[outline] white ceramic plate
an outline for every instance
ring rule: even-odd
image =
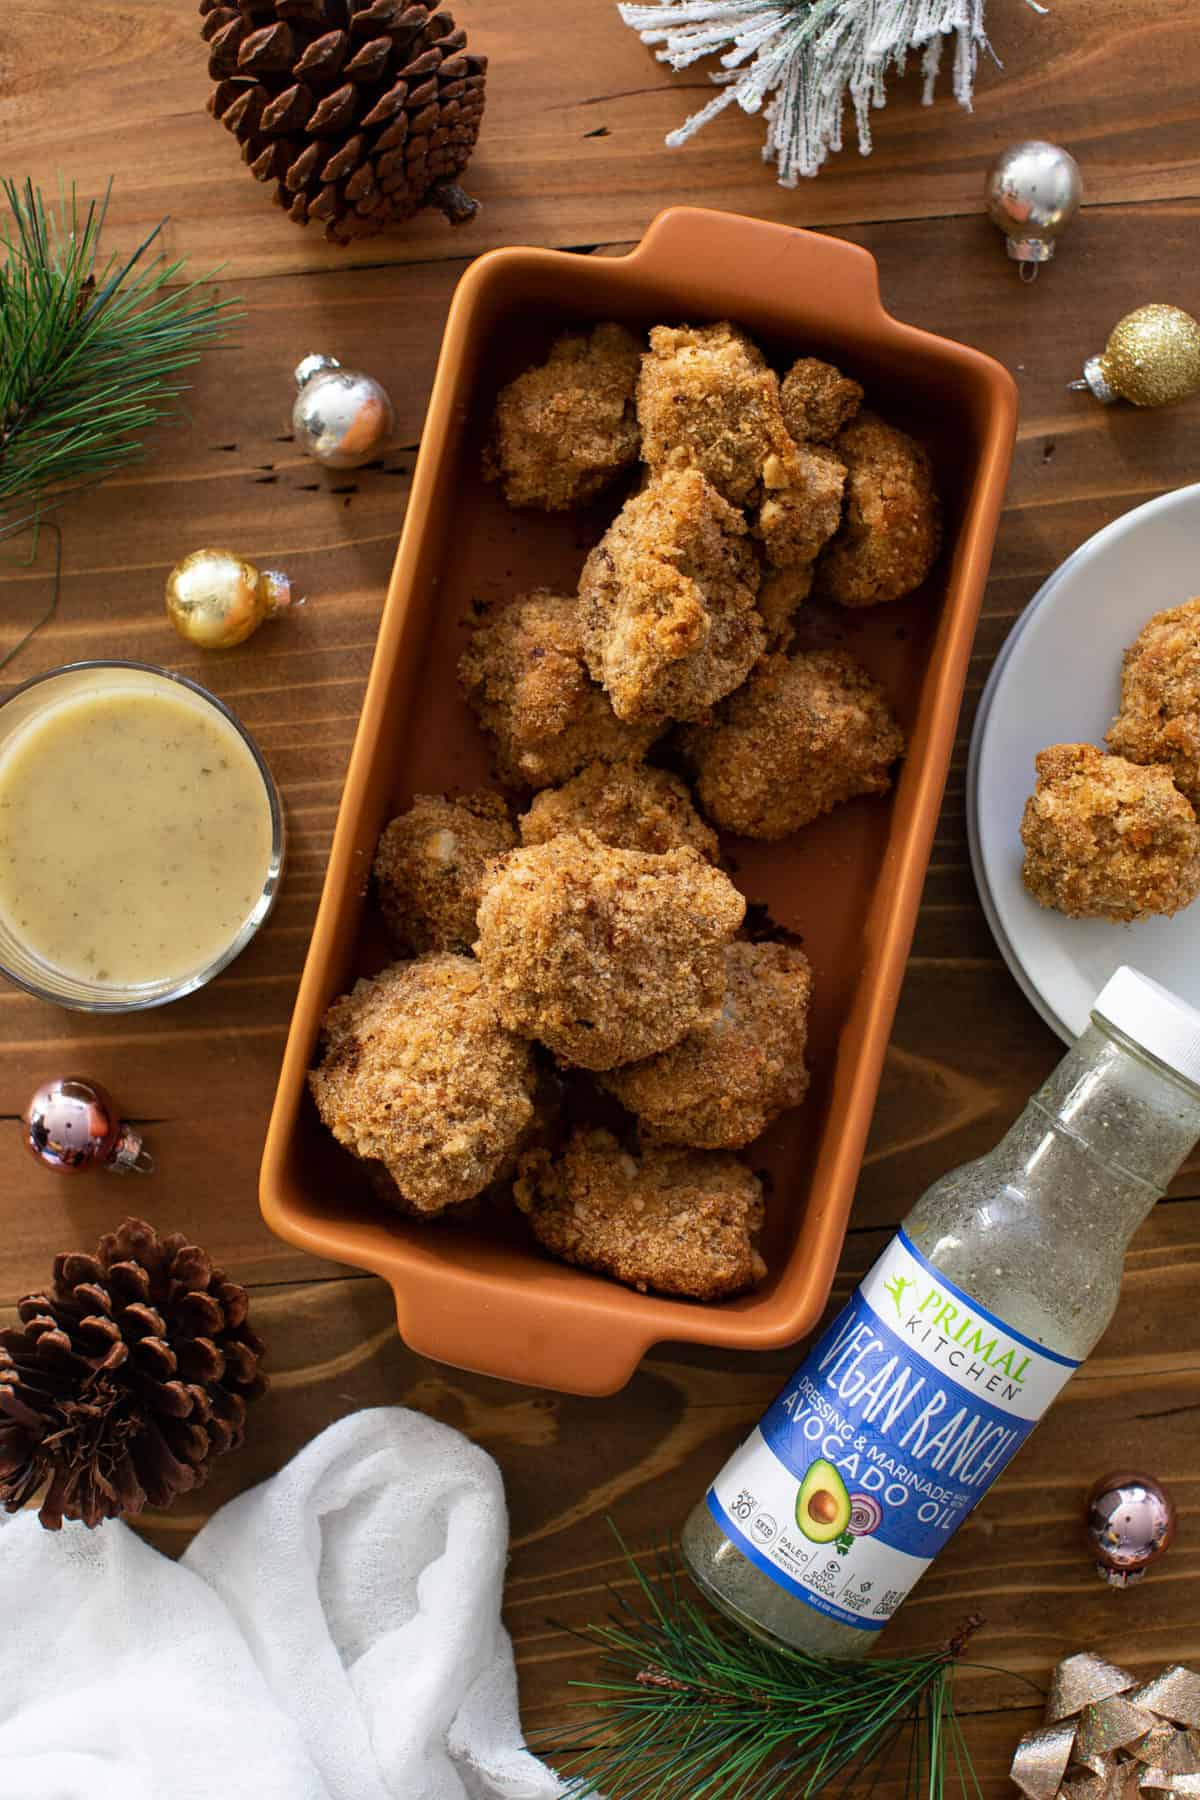
[[[1200,484],[1178,490],[1127,513],[1084,543],[1044,584],[1008,638],[987,683],[973,733],[968,770],[968,826],[973,869],[989,924],[1015,978],[1048,1024],[1068,1042],[1085,1028],[1093,998],[1119,965],[1128,962],[1200,1007],[1200,902],[1175,916],[1124,926],[1096,920],[1072,920],[1038,905],[1022,885],[1019,829],[1024,803],[1034,784],[1034,754],[1054,742],[1102,742],[1118,704],[1122,653],[1152,614],[1200,594]]]

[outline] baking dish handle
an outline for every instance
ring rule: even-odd
[[[744,309],[747,268],[752,269],[756,283],[768,289],[780,283],[820,294],[823,308],[835,307],[839,325],[866,329],[888,317],[881,302],[877,265],[873,256],[862,247],[820,232],[785,226],[713,209],[675,207],[657,214],[628,258],[644,272],[670,279],[685,264],[703,264],[716,286],[727,279],[730,289],[729,312]]]
[[[482,1298],[477,1284],[467,1283],[449,1292],[441,1284],[436,1292],[417,1283],[406,1287],[393,1283],[398,1331],[414,1353],[479,1374],[523,1385],[591,1396],[611,1395],[625,1386],[653,1341],[653,1335],[616,1331],[610,1309],[583,1305],[576,1291],[556,1305],[546,1304],[546,1297],[497,1288]]]

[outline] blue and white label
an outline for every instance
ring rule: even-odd
[[[879,1630],[1016,1452],[1078,1364],[1033,1342],[980,1306],[927,1261],[901,1231],[746,1441],[721,1471],[706,1497],[713,1518],[744,1554],[793,1595],[835,1620],[865,1630]]]

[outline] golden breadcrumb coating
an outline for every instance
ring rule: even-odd
[[[1036,758],[1037,784],[1025,807],[1020,834],[1026,851],[1023,872],[1026,887],[1040,904],[1073,917],[1096,917],[1125,922],[1174,913],[1193,902],[1200,891],[1200,829],[1191,805],[1172,783],[1170,767],[1139,765],[1086,744],[1061,744],[1041,751]]]
[[[698,469],[728,502],[744,506],[756,496],[767,454],[778,448],[784,432],[777,377],[746,333],[727,322],[698,328],[659,326],[650,331],[650,349],[643,359],[637,390],[637,409],[642,431],[642,457],[652,468],[690,466]]]
[[[692,848],[711,861],[718,857],[718,837],[696,812],[687,785],[671,773],[644,765],[594,763],[560,788],[544,790],[534,798],[531,808],[518,822],[522,841],[525,846],[547,842],[560,835],[589,831],[605,845],[660,854],[674,848]]]
[[[1139,764],[1159,763],[1168,765],[1177,788],[1195,805],[1200,804],[1200,598],[1193,598],[1182,605],[1154,614],[1125,653],[1123,665],[1121,707],[1105,741],[1114,752]]]
[[[320,1116],[337,1140],[358,1157],[383,1163],[410,1209],[431,1214],[476,1196],[492,1181],[515,1150],[534,1113],[535,1072],[532,1047],[498,1023],[481,968],[470,958],[437,952],[412,962],[392,964],[374,978],[365,978],[330,1007],[323,1022],[324,1055],[308,1079]]]
[[[764,1213],[760,1180],[732,1155],[649,1146],[637,1157],[626,1152],[609,1132],[577,1132],[559,1159],[542,1150],[523,1156],[514,1194],[538,1241],[556,1257],[611,1276],[643,1292],[649,1289],[706,1301],[724,1298],[754,1287],[767,1273],[756,1244]]]
[[[745,687],[728,700],[713,727],[693,727],[685,734],[684,747],[697,772],[696,792],[706,814],[719,826],[752,838],[781,838],[855,795],[884,793],[891,787],[890,767],[904,750],[904,739],[884,692],[857,660],[845,651],[814,651],[765,658]]]
[[[640,760],[661,730],[659,722],[623,723],[615,715],[608,697],[589,677],[583,654],[578,601],[537,589],[511,602],[499,615],[481,622],[459,662],[460,681],[482,727],[492,735],[497,776],[509,786],[537,788],[566,780],[591,761]]]
[[[769,647],[773,649],[787,648],[794,638],[796,628],[795,615],[811,593],[815,570],[811,563],[785,568],[768,568],[758,595],[758,607],[767,630]]]
[[[724,947],[742,922],[746,901],[729,879],[692,850],[671,850],[662,855],[610,847],[588,832],[516,850],[503,859],[485,891],[478,915],[479,936],[476,948],[499,1019],[510,1029],[545,1043],[563,1062],[602,1071],[665,1049],[721,1006],[725,988]]]
[[[781,383],[780,400],[786,428],[796,442],[832,443],[840,431],[857,414],[864,396],[864,389],[833,365],[818,358],[806,357],[797,360]]]
[[[702,1148],[735,1149],[752,1142],[782,1111],[801,1104],[810,1082],[804,1058],[812,973],[803,951],[783,944],[735,942],[726,949],[727,994],[719,1015],[694,1029],[678,1044],[652,1058],[605,1074],[602,1084],[649,1129],[650,1139]]]
[[[866,411],[838,434],[835,449],[847,468],[844,522],[821,556],[817,572],[817,593],[850,607],[868,606],[901,598],[919,586],[930,571],[940,546],[940,509],[927,453],[913,438]]]
[[[517,840],[502,796],[483,790],[452,801],[441,795],[417,795],[410,810],[391,820],[380,838],[373,871],[384,920],[397,943],[414,951],[468,949],[475,939],[475,919],[485,865],[515,845]]]
[[[484,460],[485,478],[501,482],[506,502],[514,508],[531,507],[556,512],[581,506],[637,459],[640,435],[636,415],[635,390],[642,351],[638,338],[619,324],[601,323],[589,333],[567,332],[556,339],[546,363],[530,368],[503,389],[497,400],[492,435]]]
[[[840,525],[847,466],[832,451],[820,445],[786,445],[768,455],[763,466],[763,496],[754,530],[771,564],[778,566],[811,565]]]
[[[592,676],[605,688],[618,718],[631,722],[695,718],[743,681],[765,644],[765,630],[754,603],[762,573],[742,514],[726,503],[697,470],[688,468],[657,473],[624,507],[585,563],[580,584],[580,619],[585,657]]]

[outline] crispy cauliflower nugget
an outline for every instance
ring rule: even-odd
[[[698,469],[727,501],[742,506],[755,499],[768,453],[778,448],[784,430],[778,379],[748,335],[727,322],[698,328],[659,326],[650,331],[650,350],[643,360],[637,391],[637,408],[642,430],[642,457],[653,468],[690,466]]]
[[[865,411],[838,434],[835,450],[847,467],[844,521],[824,551],[817,568],[817,593],[852,608],[899,599],[921,585],[930,571],[940,546],[940,510],[927,453],[913,438]]]
[[[744,680],[764,646],[766,633],[755,603],[761,572],[742,514],[724,500],[697,470],[690,468],[658,472],[624,507],[585,563],[580,584],[580,620],[587,668],[608,694],[617,717],[632,723],[695,718]]]
[[[684,735],[684,748],[697,771],[696,792],[704,811],[717,825],[749,837],[775,839],[786,835],[854,796],[886,792],[891,784],[890,767],[902,753],[905,743],[883,690],[849,652],[815,651],[765,658],[749,682],[726,703],[713,727],[693,727]]]
[[[519,821],[521,840],[526,846],[546,842],[560,835],[589,830],[605,845],[660,854],[674,848],[692,848],[711,861],[719,854],[716,835],[697,813],[686,784],[671,773],[643,765],[594,763],[562,787],[542,791]]]
[[[434,1214],[482,1193],[515,1151],[534,1114],[535,1071],[531,1046],[498,1023],[480,966],[468,957],[439,953],[387,967],[377,977],[360,979],[351,993],[334,1002],[323,1020],[324,1055],[308,1078],[320,1116],[335,1138],[358,1157],[384,1164],[408,1209]]]
[[[661,723],[627,723],[617,719],[607,695],[590,680],[583,655],[578,601],[537,589],[511,602],[499,615],[478,625],[458,667],[465,694],[482,726],[493,736],[496,773],[505,784],[537,788],[564,781],[591,761],[639,760],[660,732]]]
[[[802,564],[787,568],[772,568],[767,571],[758,598],[758,607],[766,628],[769,648],[786,648],[793,640],[796,629],[795,616],[812,591],[814,575],[813,564]]]
[[[1073,917],[1097,917],[1124,922],[1171,914],[1192,903],[1200,892],[1200,829],[1189,801],[1174,786],[1168,766],[1140,766],[1118,756],[1107,756],[1090,744],[1062,744],[1041,751],[1036,758],[1037,784],[1025,807],[1020,833],[1025,848],[1024,883],[1040,904]]]
[[[612,1276],[632,1287],[712,1301],[747,1290],[763,1279],[767,1268],[755,1245],[764,1212],[760,1180],[732,1155],[650,1146],[638,1157],[626,1153],[608,1131],[576,1132],[559,1160],[543,1150],[523,1156],[514,1196],[540,1243],[556,1257]]]
[[[737,1149],[754,1140],[780,1112],[801,1103],[810,1082],[804,1056],[812,975],[807,959],[799,949],[775,942],[735,943],[726,948],[727,995],[719,1015],[692,1030],[680,1043],[650,1059],[613,1071],[602,1078],[604,1084],[657,1140],[700,1148]]]
[[[780,391],[781,407],[786,428],[797,443],[808,442],[830,444],[857,413],[864,397],[864,389],[829,362],[806,356],[797,360],[782,381]]]
[[[499,1018],[509,1029],[544,1042],[563,1062],[594,1070],[608,1069],[664,1050],[720,1007],[725,991],[724,947],[742,922],[746,902],[733,884],[692,850],[672,850],[662,855],[610,847],[588,832],[513,851],[502,861],[481,902],[476,949]]]
[[[763,469],[763,497],[754,529],[771,564],[781,567],[811,565],[841,523],[842,502],[847,473],[845,464],[828,448],[818,445],[785,445],[767,456]]]
[[[637,458],[640,437],[636,414],[635,392],[642,347],[633,334],[618,324],[602,323],[589,333],[565,332],[555,341],[547,362],[527,370],[501,391],[497,401],[491,441],[484,457],[485,478],[500,481],[507,503],[514,508],[538,508],[553,512],[571,509],[589,500]]]
[[[1138,764],[1167,764],[1177,787],[1195,805],[1200,804],[1200,597],[1158,613],[1150,619],[1124,655],[1121,706],[1106,741],[1114,752]]]
[[[517,839],[501,795],[484,790],[452,801],[441,795],[416,795],[411,809],[390,821],[380,839],[373,868],[379,900],[388,929],[400,945],[417,951],[469,948],[475,937],[475,922],[484,868],[495,857],[514,847]]]

